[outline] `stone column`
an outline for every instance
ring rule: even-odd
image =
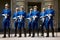
[[[58,31],[58,4],[58,0],[54,0],[54,4],[55,14],[55,29],[57,29],[56,31]]]
[[[13,22],[12,17],[14,13],[16,5],[16,0],[11,0],[11,22],[10,26],[11,24],[11,29],[14,29],[14,20]]]

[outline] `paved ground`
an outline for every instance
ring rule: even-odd
[[[55,37],[51,37],[52,36],[50,32],[49,36],[50,34],[50,37],[43,37],[39,36],[38,38],[36,33],[34,38],[30,37],[29,38],[27,33],[27,38],[26,36],[25,38],[23,33],[21,38],[18,37],[18,33],[16,38],[15,36],[14,38],[14,33],[13,35],[12,33],[10,39],[7,35],[7,38],[2,38],[3,34],[0,34],[0,40],[60,40],[60,33],[57,33],[57,37],[56,38],[56,34],[55,32]],[[46,33],[44,33],[44,36],[46,36]],[[42,34],[38,34],[40,35]]]

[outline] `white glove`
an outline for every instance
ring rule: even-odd
[[[37,17],[38,16],[32,16],[32,17],[34,21]]]
[[[50,16],[52,16],[52,14],[47,14]]]
[[[50,20],[52,15],[50,14],[45,15],[48,16],[48,17]]]
[[[20,15],[22,16],[18,16],[21,22],[21,20],[22,20],[24,16]]]
[[[5,14],[1,14],[4,16],[5,16]]]
[[[49,19],[52,17],[48,16]]]
[[[40,19],[42,20],[43,23],[45,19],[44,18]]]
[[[50,16],[48,14],[44,16]]]
[[[26,18],[30,21],[31,21],[31,18]]]
[[[15,16],[13,19],[17,19]]]
[[[49,19],[51,19],[52,14],[48,14]]]
[[[8,15],[6,14],[2,14],[6,19]]]
[[[44,18],[44,16],[39,17],[42,18]]]

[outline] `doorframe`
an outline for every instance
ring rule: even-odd
[[[30,3],[34,6],[36,5],[32,3],[40,4],[40,10],[38,11],[41,11],[42,3],[41,2],[28,2],[27,6],[28,5],[29,7],[29,3]],[[28,9],[28,8],[27,7],[27,9]]]

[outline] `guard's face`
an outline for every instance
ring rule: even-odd
[[[32,8],[29,10],[32,11]]]
[[[18,11],[18,9],[15,10]]]
[[[8,9],[8,6],[5,6],[5,9]]]
[[[34,10],[37,10],[36,6],[35,8],[34,6]]]
[[[52,6],[50,5],[48,5],[48,8],[52,8]]]
[[[46,11],[44,10],[46,9],[42,9],[42,12]]]
[[[21,11],[24,9],[21,7],[20,10]]]

